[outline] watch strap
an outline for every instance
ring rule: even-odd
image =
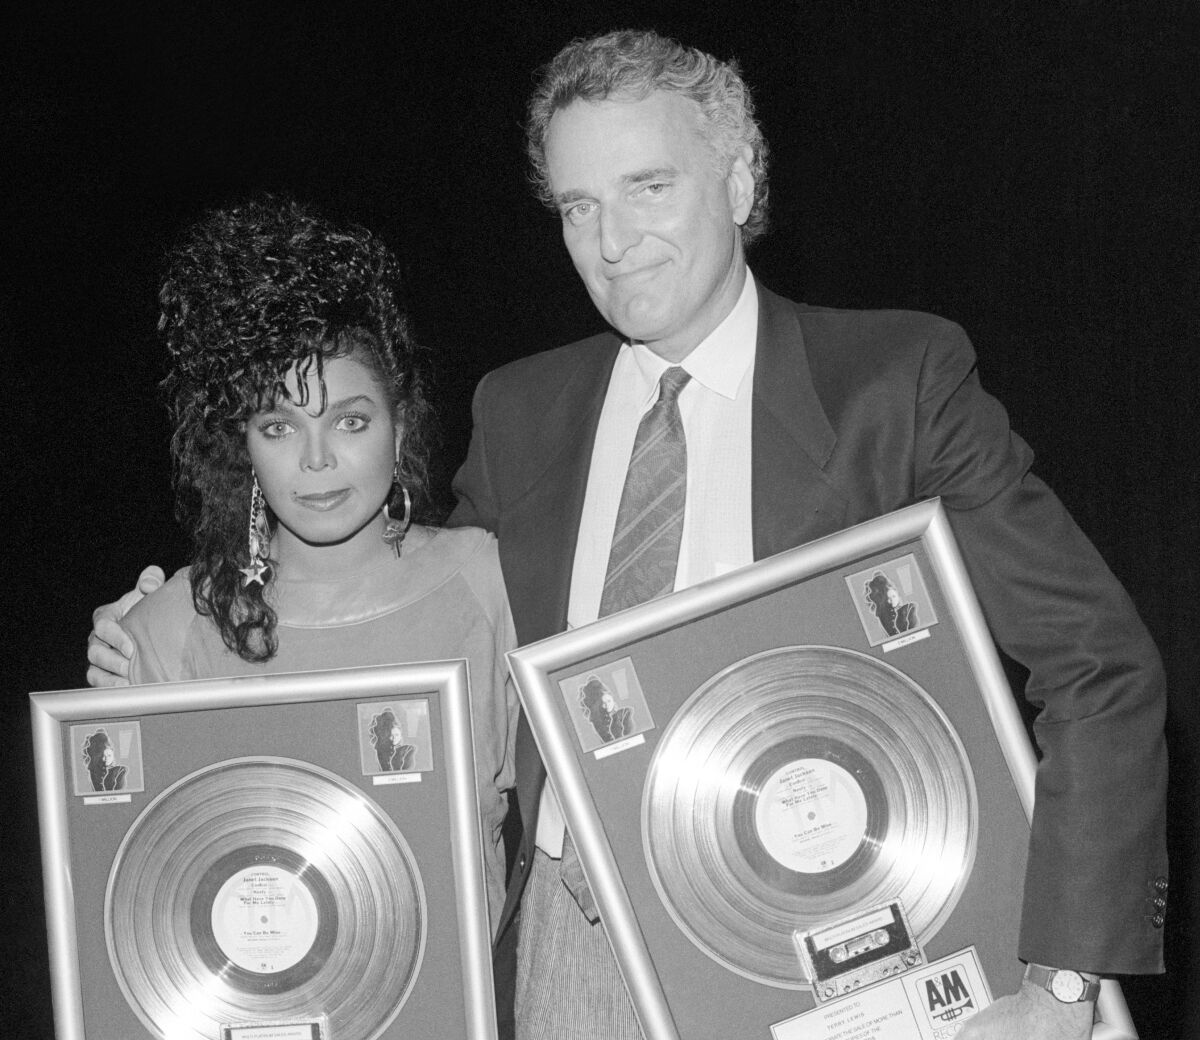
[[[1073,1002],[1095,1001],[1100,993],[1101,987],[1099,979],[1090,979],[1075,971],[1051,968],[1033,963],[1028,963],[1024,975],[1025,979],[1050,993],[1058,1000],[1063,1000],[1054,989],[1054,978],[1060,974],[1078,977],[1083,986],[1079,996]]]

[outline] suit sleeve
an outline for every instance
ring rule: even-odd
[[[485,376],[476,388],[472,406],[472,431],[466,459],[453,478],[452,488],[456,497],[456,505],[446,523],[449,527],[474,526],[496,533],[499,509],[493,494],[487,466],[487,450],[485,428],[486,401],[489,376]]]
[[[1019,953],[1027,961],[1104,973],[1145,973],[1162,971],[1162,900],[1166,883],[1165,818],[1166,790],[1165,679],[1159,654],[1125,591],[1051,490],[1030,472],[1033,452],[1010,429],[1004,408],[980,388],[972,349],[960,329],[949,324],[930,341],[921,374],[916,436],[918,497],[941,495],[990,630],[1003,650],[1030,671],[1025,697],[1038,709],[1034,732],[1039,754]]]

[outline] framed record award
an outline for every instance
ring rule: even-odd
[[[948,1040],[996,995],[1017,991],[1024,968],[1016,956],[1034,784],[1034,754],[939,501],[908,508],[508,654],[520,695],[647,1040]],[[1117,984],[1105,980],[1098,1004],[1095,1040],[1137,1037]]]
[[[393,1040],[403,1037],[494,1040],[496,1032],[482,838],[476,790],[466,662],[450,662],[31,694],[56,1035],[61,1040]]]

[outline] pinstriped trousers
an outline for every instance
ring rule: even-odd
[[[519,927],[516,996],[516,1040],[642,1040],[642,1034],[602,924],[590,925],[561,879],[559,861],[549,857],[540,849],[535,849],[533,867],[523,895]]]

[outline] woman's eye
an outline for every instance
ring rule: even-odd
[[[290,430],[290,425],[282,420],[271,420],[260,425],[260,431],[265,437],[276,439],[287,435]]]
[[[348,432],[361,432],[366,429],[369,424],[369,419],[365,416],[354,414],[341,416],[335,428]]]

